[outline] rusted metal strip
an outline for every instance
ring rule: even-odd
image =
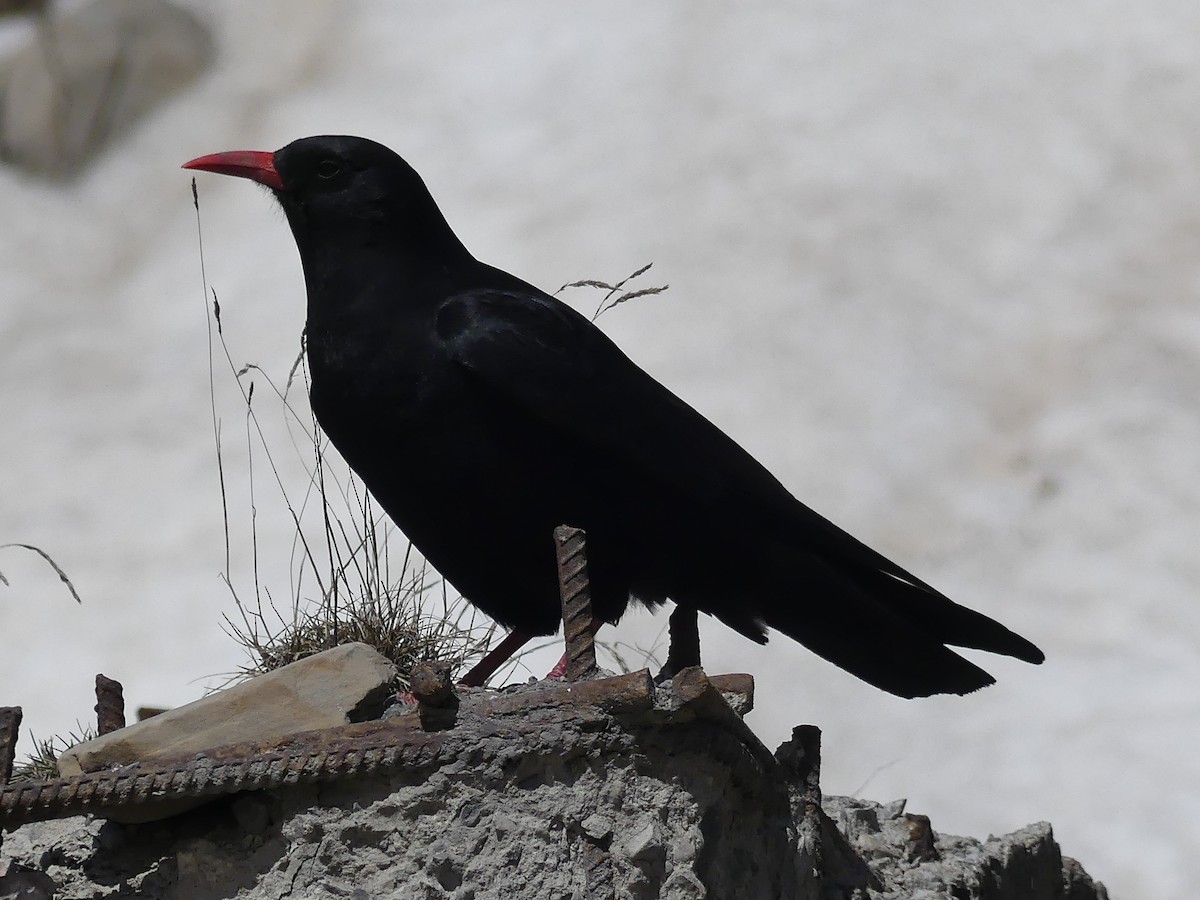
[[[502,715],[542,708],[591,706],[609,713],[628,713],[649,710],[654,704],[654,689],[649,670],[643,670],[607,678],[563,684],[549,689],[496,695],[487,699],[471,711],[494,715]]]
[[[419,663],[413,667],[410,677],[410,690],[419,703],[438,708],[456,705],[457,701],[452,682],[450,664],[443,661]]]
[[[617,896],[613,876],[613,866],[611,854],[607,849],[585,839],[583,851],[585,882],[585,900],[613,900]]]
[[[442,730],[453,727],[456,721],[459,703],[452,681],[450,664],[443,661],[418,663],[413,669],[410,676],[410,690],[418,703],[418,714],[423,728],[428,731]]]
[[[95,711],[97,715],[98,735],[104,735],[125,727],[126,723],[124,709],[123,688],[120,682],[106,677],[102,674],[97,674],[95,681],[95,692],[97,700]]]
[[[774,765],[770,755],[722,696],[751,699],[754,684],[749,675],[706,676],[700,668],[689,668],[678,674],[673,683],[673,703],[656,710],[654,686],[648,670],[612,677],[502,693],[469,691],[457,700],[464,728],[432,731],[419,710],[390,718],[294,734],[282,739],[240,743],[79,776],[42,781],[23,781],[0,786],[0,825],[12,827],[26,822],[85,813],[126,817],[131,808],[150,811],[146,818],[174,814],[190,799],[240,791],[359,776],[402,769],[414,770],[433,765],[450,742],[474,741],[487,732],[513,738],[536,738],[550,721],[570,721],[583,725],[605,722],[607,714],[645,714],[666,722],[695,717],[717,720],[734,731],[763,763]],[[413,690],[429,711],[445,713],[455,700],[448,667],[414,671]],[[6,725],[15,737],[20,709],[0,709],[0,738]]]
[[[744,716],[754,708],[754,681],[753,676],[743,673],[708,675],[710,682],[739,716]]]
[[[597,667],[594,643],[594,625],[592,612],[585,543],[586,533],[580,528],[563,525],[554,529],[567,656],[566,681],[577,681],[594,672]]]
[[[402,768],[417,768],[431,763],[446,740],[445,733],[433,734],[411,729],[392,729],[392,733],[330,741],[322,735],[309,744],[298,736],[291,751],[246,754],[237,744],[183,761],[141,765],[42,782],[22,782],[0,789],[0,823],[9,828],[27,822],[87,813],[103,815],[108,811],[151,803],[365,775]]]
[[[461,699],[475,726],[467,732],[423,730],[419,711],[395,717],[300,733],[278,740],[239,743],[101,772],[44,781],[23,781],[0,787],[0,825],[11,827],[27,822],[86,813],[105,815],[127,808],[240,791],[358,776],[399,769],[414,769],[433,764],[448,740],[476,740],[481,730],[494,728],[514,737],[540,735],[547,717],[504,718],[511,714],[541,711],[554,718],[581,722],[602,720],[607,713],[649,709],[653,701],[653,688],[648,669],[627,675],[512,694],[468,695]]]
[[[689,667],[676,674],[671,682],[678,706],[689,711],[698,717],[718,722],[724,725],[744,743],[764,764],[773,765],[775,761],[769,750],[762,744],[700,667]]]
[[[0,787],[6,784],[11,777],[19,728],[23,715],[21,707],[0,707]]]

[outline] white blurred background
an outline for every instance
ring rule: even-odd
[[[221,149],[273,149],[309,133],[361,133],[394,147],[422,173],[456,231],[477,256],[550,290],[576,278],[616,279],[653,260],[647,283],[671,283],[668,293],[614,309],[599,321],[634,359],[740,441],[803,500],[961,602],[994,616],[1042,646],[1049,659],[1041,668],[978,655],[1000,683],[972,697],[901,701],[868,687],[781,637],[762,649],[711,622],[702,635],[706,669],[754,673],[759,703],[749,722],[771,747],[803,721],[824,729],[823,789],[887,801],[902,796],[939,831],[982,836],[1049,819],[1063,848],[1120,897],[1188,898],[1199,876],[1200,725],[1200,95],[1200,5],[1170,0],[1007,4],[824,2],[389,3],[196,0],[189,7],[214,29],[219,60],[207,77],[116,141],[80,179],[62,185],[0,167],[0,540],[38,544],[65,568],[85,600],[77,607],[49,568],[22,550],[0,552],[0,703],[25,707],[24,746],[90,719],[95,672],[122,680],[128,705],[186,703],[243,661],[220,624],[234,604],[219,575],[225,565],[195,221],[184,160]],[[285,379],[303,322],[303,281],[289,231],[267,194],[242,181],[199,177],[207,276],[220,297],[231,355]],[[244,412],[227,368],[216,373],[239,586],[249,585]],[[292,526],[266,480],[256,496],[261,580],[286,599]],[[649,644],[666,620],[635,613],[609,637]],[[285,439],[284,468],[303,494],[302,474]],[[283,429],[262,385],[260,415]],[[18,43],[26,25],[6,22],[3,38]]]

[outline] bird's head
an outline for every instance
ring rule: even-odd
[[[285,211],[304,260],[324,250],[347,252],[356,247],[385,246],[392,252],[418,253],[426,257],[465,253],[417,172],[389,148],[365,138],[346,136],[318,136],[299,139],[276,151],[231,151],[197,157],[182,167],[249,179],[269,187]]]

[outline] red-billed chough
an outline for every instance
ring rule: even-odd
[[[946,645],[987,650],[1039,664],[1045,657],[1036,646],[988,617],[959,605],[806,507],[734,441],[636,365],[585,317],[522,280],[474,259],[449,227],[419,175],[391,149],[358,137],[320,136],[298,140],[276,152],[238,151],[199,157],[184,167],[248,178],[268,186],[286,213],[296,241],[307,285],[307,342],[313,411],[329,438],[411,542],[470,602],[513,631],[503,648],[556,631],[561,618],[552,530],[563,523],[586,529],[594,613],[600,621],[617,622],[632,598],[654,608],[669,598],[683,611],[708,613],[757,643],[774,627],[866,682],[903,697],[972,692],[995,679]]]

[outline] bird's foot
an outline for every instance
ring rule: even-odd
[[[677,606],[669,618],[669,640],[667,661],[654,679],[656,684],[661,684],[673,679],[676,674],[686,668],[701,665],[698,628],[698,611],[694,608]]]
[[[546,680],[553,679],[560,680],[565,677],[568,666],[568,654],[564,652],[560,659],[545,677]]]

